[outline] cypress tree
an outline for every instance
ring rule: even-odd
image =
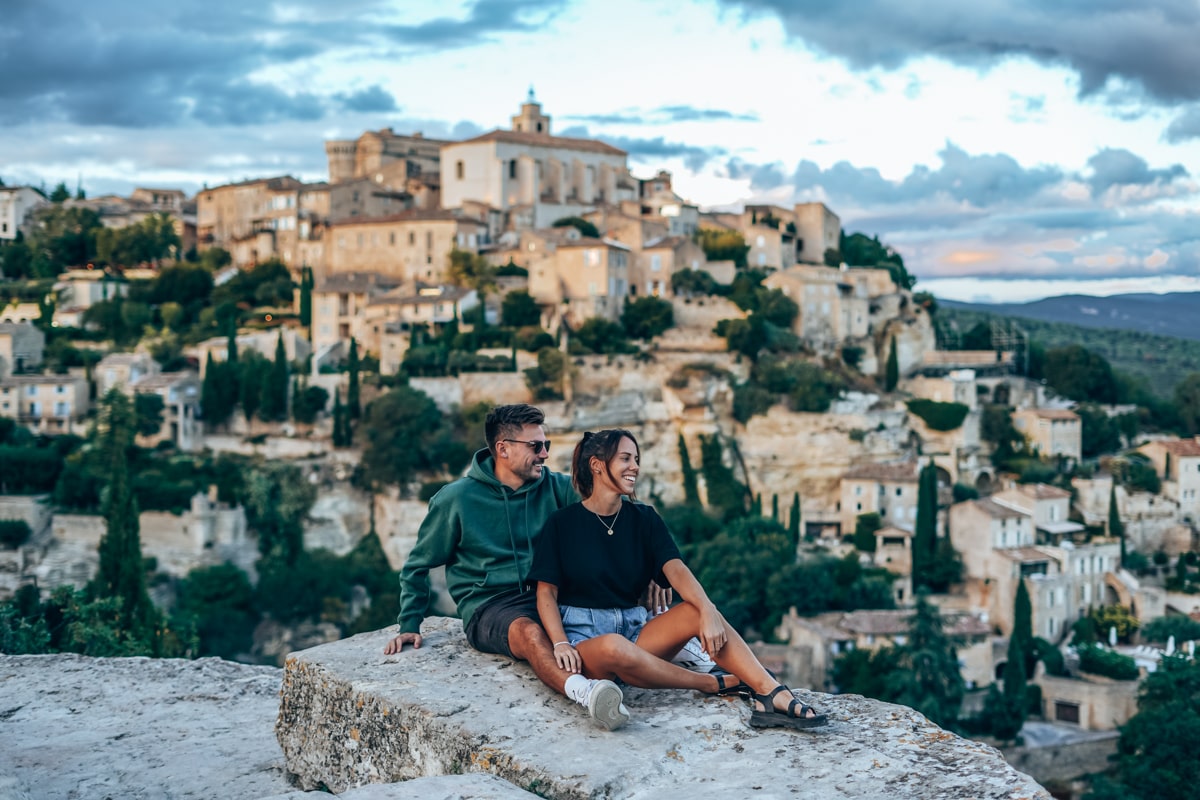
[[[937,505],[937,479],[936,468],[931,460],[919,473],[917,513],[912,551],[912,575],[914,589],[928,586],[934,561],[937,544],[936,527]]]
[[[102,512],[105,522],[105,531],[99,543],[99,569],[89,592],[96,598],[113,598],[118,601],[119,629],[144,642],[153,642],[158,615],[150,600],[146,587],[139,528],[139,514],[128,469],[128,451],[134,440],[136,418],[131,400],[114,387],[103,398],[98,427],[100,455],[108,481],[103,495]]]
[[[777,492],[772,494],[772,514],[771,516],[772,520],[778,523],[780,522],[779,500]]]
[[[299,318],[300,324],[308,329],[308,337],[311,342],[312,306],[312,293],[314,286],[313,273],[311,267],[303,266],[301,274],[299,301]]]
[[[332,441],[334,447],[348,447],[352,442],[352,431],[347,407],[341,402],[340,393],[340,388],[336,388],[332,420],[333,424]]]
[[[919,591],[914,615],[910,622],[908,641],[901,648],[901,668],[886,676],[885,681],[894,693],[893,700],[918,710],[936,724],[946,727],[954,724],[957,719],[964,692],[964,684],[959,667],[954,640],[944,631],[943,620],[937,607],[927,601],[925,593]]]
[[[801,502],[799,493],[795,491],[789,513],[788,530],[789,538],[794,548],[798,547],[800,539],[801,521]]]
[[[261,369],[265,360],[255,352],[252,358],[248,358],[239,364],[232,366],[231,371],[235,373],[240,372],[240,378],[237,384],[239,392],[238,399],[248,426],[254,416],[258,415],[262,405],[263,375],[265,371]]]
[[[690,461],[690,457],[684,436],[681,432],[678,437],[678,446],[681,463],[685,505],[701,506],[696,471]]]
[[[348,360],[348,370],[349,374],[347,398],[347,406],[350,418],[356,420],[360,417],[361,411],[359,395],[359,365],[356,340],[352,337],[350,341],[350,346]]]
[[[205,363],[204,377],[201,389],[201,408],[206,424],[215,426],[223,424],[227,419],[227,415],[222,413],[222,391],[217,381],[218,376],[214,368],[214,361],[210,350],[207,356]]]
[[[288,401],[288,364],[281,330],[278,335],[273,361],[270,370],[263,373],[262,381],[261,417],[266,420],[278,420],[286,417]]]
[[[886,364],[885,381],[885,391],[891,392],[896,389],[899,379],[899,369],[895,338],[893,336],[890,341],[889,353]]]
[[[1018,585],[1014,603],[1014,624],[1011,638],[1017,641],[1018,646],[1022,659],[1022,675],[1027,676],[1031,674],[1037,657],[1032,628],[1032,609],[1030,597],[1024,580],[1020,580]]]
[[[1119,538],[1120,546],[1120,557],[1123,564],[1127,556],[1125,530],[1120,515],[1115,492],[1116,483],[1115,478],[1110,491],[1110,504],[1108,516],[1108,536]]]

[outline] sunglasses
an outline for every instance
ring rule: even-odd
[[[510,439],[504,439],[503,441],[514,443],[526,444],[534,453],[536,453],[544,449],[546,453],[549,453],[552,441],[548,440],[541,441],[537,440],[529,441]]]

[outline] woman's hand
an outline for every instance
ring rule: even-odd
[[[572,673],[579,673],[582,665],[582,660],[575,648],[567,642],[559,642],[553,649],[555,659],[559,667],[565,671]]]
[[[725,620],[713,604],[707,604],[700,609],[700,615],[698,636],[705,651],[711,657],[715,657],[725,645],[727,640],[727,630]]]

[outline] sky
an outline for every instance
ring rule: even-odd
[[[148,186],[197,189],[249,178],[288,174],[311,181],[328,177],[323,141],[382,128],[462,139],[508,124],[532,88],[557,134],[600,138],[627,151],[635,176],[670,169],[677,192],[704,208],[735,208],[747,202],[824,202],[841,218],[844,230],[876,235],[899,252],[921,288],[948,299],[1008,303],[1067,293],[1200,291],[1200,4],[1193,0],[843,0],[372,0],[248,2],[241,0],[0,0],[0,178],[8,185],[82,185],[90,196]]]

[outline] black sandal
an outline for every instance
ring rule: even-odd
[[[752,701],[763,705],[763,710],[752,709],[750,723],[751,727],[782,727],[800,729],[814,728],[826,724],[828,718],[823,714],[816,714],[812,707],[793,697],[786,710],[777,709],[774,704],[774,699],[777,694],[785,691],[791,694],[791,689],[781,683],[767,695],[752,693]],[[813,711],[815,716],[808,716],[809,711]]]
[[[722,697],[731,696],[739,696],[748,697],[753,694],[751,687],[744,682],[739,681],[736,685],[730,685],[730,682],[735,676],[729,673],[722,672],[720,673],[714,672],[713,675],[716,679],[718,684],[718,690],[711,694]]]

